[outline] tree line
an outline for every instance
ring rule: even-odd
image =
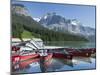
[[[16,14],[12,14],[12,35],[13,37],[17,37],[21,39],[22,39],[21,34],[22,34],[24,30],[26,30],[32,33],[32,35],[36,37],[36,38],[40,38],[44,41],[89,41],[87,39],[82,36],[79,36],[73,35],[69,33],[65,33],[52,30],[50,30],[46,28],[45,28],[37,22],[35,21],[29,16],[20,15]]]

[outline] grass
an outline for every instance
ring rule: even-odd
[[[30,32],[26,30],[24,30],[22,34],[22,38],[34,38],[34,37],[31,32]]]

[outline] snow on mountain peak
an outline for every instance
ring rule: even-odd
[[[46,16],[45,14],[44,19],[47,19],[47,15]]]
[[[76,20],[78,19],[73,19],[72,21],[71,19],[71,24],[74,25],[80,25],[81,24],[80,21]]]
[[[36,21],[39,22],[41,18],[32,18]]]
[[[70,32],[71,34],[74,33],[72,34],[84,35],[88,35],[86,34],[90,35],[89,34],[91,35],[92,33],[93,35],[95,30],[90,28],[84,27],[83,25],[79,20],[75,19],[67,19],[63,17],[62,16],[57,14],[56,16],[56,13],[48,13],[42,17],[39,22],[40,24],[49,29],[53,29],[57,31],[68,32]]]
[[[42,17],[45,19],[49,18],[47,17],[51,17],[57,14],[54,12],[50,13],[48,13]]]

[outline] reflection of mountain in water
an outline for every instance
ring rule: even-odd
[[[41,64],[39,62],[35,62],[31,64],[27,67],[22,70],[15,71],[18,73],[31,73],[35,72],[33,73],[38,72],[49,72],[60,71],[67,70],[65,71],[72,70],[77,70],[82,69],[80,70],[85,69],[92,69],[93,68],[94,70],[95,66],[95,58],[87,57],[73,57],[73,59],[72,60],[64,59],[54,59],[54,58],[50,60],[51,63],[47,66],[44,65],[46,64],[42,65],[42,67],[41,69]],[[45,68],[46,69],[43,68],[44,66]]]
[[[92,57],[77,57],[73,59],[76,60],[80,62],[81,61],[88,63],[92,63],[91,58]]]
[[[79,64],[79,66],[83,64],[81,63],[84,62],[86,64],[93,64],[93,60],[92,62],[91,57],[76,57],[71,60],[65,59],[52,59],[52,64],[49,65],[49,67],[47,67],[47,71],[60,71],[66,67],[65,71],[66,70],[69,70],[67,69],[74,70],[78,70],[76,68]],[[80,69],[82,68],[81,66]],[[69,67],[68,68],[68,66],[69,66]],[[88,69],[88,66],[87,67]]]
[[[56,59],[52,59],[52,63],[47,67],[47,71],[57,71],[57,70],[62,68],[64,65],[64,64],[60,62],[60,61]]]
[[[59,61],[60,62],[65,65],[67,65],[71,67],[73,67],[74,64],[72,60],[66,59],[61,59],[63,60],[58,59]]]
[[[57,42],[59,41],[52,41],[54,42],[47,41],[49,42],[44,42],[45,45],[54,46],[61,46],[67,48],[65,47],[69,48],[67,47],[72,48],[95,48],[96,46],[95,42],[89,42],[77,41],[61,41]]]

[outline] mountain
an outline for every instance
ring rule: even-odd
[[[34,21],[39,22],[41,18],[33,18],[33,20],[36,20]]]
[[[41,24],[45,27],[50,27],[48,28],[52,29],[52,27],[56,27],[57,26],[58,28],[59,24],[60,26],[65,24],[61,24],[62,23],[66,23],[66,22],[65,18],[62,17],[58,15],[55,14],[57,13],[51,13],[53,14],[49,13],[48,13],[42,17],[39,22],[41,23],[39,24]]]
[[[14,13],[17,14],[27,16],[29,16],[28,12],[29,14],[28,10],[24,5],[20,4],[12,4],[12,6],[11,10],[14,15]]]
[[[18,4],[12,4],[12,9],[11,7],[12,11],[12,37],[22,38],[22,36],[23,32],[27,31],[28,33],[37,38],[40,38],[44,41],[88,41],[87,39],[82,36],[70,34],[71,33],[65,33],[53,30],[51,30],[45,27],[41,24],[40,25],[40,21],[38,22],[33,18],[31,16],[28,12],[28,10],[24,5]],[[63,19],[65,18],[63,18],[59,16],[55,17],[54,16],[55,21],[51,22],[48,23],[48,26],[50,26],[52,22],[52,24],[56,23],[55,24],[60,21],[60,20],[64,22],[65,21],[67,21]],[[44,19],[48,18],[46,16],[45,15]],[[52,14],[55,15],[55,14],[56,13]],[[60,18],[62,19],[59,19]]]
[[[66,32],[64,33],[68,32],[72,34],[79,35],[87,36],[94,35],[95,35],[95,29],[90,27],[87,27],[83,26],[81,22],[76,19],[67,19],[59,15],[58,15],[54,12],[52,13],[48,13],[41,18],[39,22],[40,24],[49,29],[52,30]]]

